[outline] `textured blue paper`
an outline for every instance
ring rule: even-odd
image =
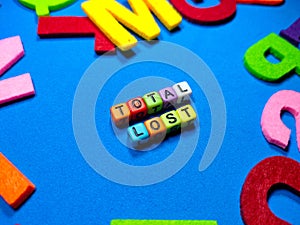
[[[196,102],[201,124],[200,142],[193,156],[183,169],[168,180],[154,185],[142,187],[132,187],[120,185],[107,180],[92,170],[82,157],[75,141],[72,125],[72,106],[76,88],[86,69],[99,57],[94,52],[94,38],[84,38],[40,39],[36,33],[37,27],[37,18],[34,12],[20,5],[17,1],[0,0],[0,39],[20,34],[25,50],[25,56],[13,67],[0,78],[3,79],[30,72],[36,89],[36,97],[5,106],[0,108],[0,150],[36,185],[37,189],[30,199],[17,211],[12,210],[4,201],[0,199],[0,225],[9,225],[18,223],[23,225],[86,224],[109,224],[112,219],[154,219],[217,220],[219,225],[242,224],[239,206],[240,191],[246,176],[253,167],[264,158],[275,155],[285,155],[300,162],[300,156],[296,144],[294,119],[288,114],[283,114],[283,119],[292,130],[290,146],[287,152],[268,144],[262,134],[260,127],[260,119],[263,108],[269,97],[278,90],[287,89],[300,91],[300,81],[298,76],[294,75],[279,83],[267,83],[255,78],[247,72],[243,65],[243,56],[248,47],[272,32],[279,34],[281,29],[285,29],[299,17],[300,5],[298,0],[287,0],[283,5],[274,7],[270,6],[237,5],[237,13],[232,20],[222,25],[206,26],[191,23],[184,19],[179,31],[169,32],[163,27],[159,39],[178,44],[192,51],[205,61],[217,78],[224,95],[227,112],[227,127],[224,141],[219,154],[211,166],[203,172],[198,171],[199,162],[209,137],[210,127],[210,115],[207,101],[201,90],[194,90],[193,97]],[[127,68],[119,72],[103,89],[98,99],[95,117],[99,132],[106,145],[111,147],[111,154],[125,162],[132,164],[145,165],[160,161],[171,154],[172,148],[179,141],[176,136],[164,142],[159,149],[143,154],[118,151],[121,145],[112,134],[110,123],[104,119],[108,118],[109,108],[122,88],[141,74],[143,67],[136,66]],[[277,191],[270,197],[270,207],[277,215],[293,224],[299,224],[300,199],[287,191]],[[177,82],[188,79],[184,73],[157,66],[151,75],[164,76]],[[50,15],[71,15],[84,16],[79,1],[67,8]]]

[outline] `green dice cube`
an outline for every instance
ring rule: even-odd
[[[148,114],[153,114],[159,112],[163,107],[163,101],[158,92],[152,92],[145,94],[143,97],[143,99],[146,104],[148,110]]]
[[[181,126],[181,120],[178,114],[175,110],[171,110],[173,111],[170,111],[161,115],[160,117],[165,125],[167,130],[167,133],[170,133],[178,130]]]

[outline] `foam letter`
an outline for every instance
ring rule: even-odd
[[[291,130],[285,126],[281,119],[281,115],[283,111],[287,111],[291,113],[294,117],[296,122],[296,133],[299,152],[300,150],[300,93],[295,91],[289,90],[281,90],[276,93],[270,97],[264,108],[261,119],[261,123],[262,131],[267,141],[284,149],[288,146],[289,141],[291,132]]]
[[[189,20],[196,23],[215,23],[224,21],[228,19],[234,15],[236,11],[236,0],[220,0],[220,4],[216,6],[205,8],[203,8],[195,7],[191,5],[185,0],[170,0],[170,1],[179,12],[185,17]]]
[[[285,30],[283,30],[280,32],[280,36],[281,36],[297,47],[299,45],[300,41],[300,18],[296,20],[290,27]]]
[[[256,225],[260,224],[277,225],[291,225],[291,224],[277,217],[270,209],[268,205],[268,198],[272,189],[284,187],[299,194],[300,188],[300,163],[287,157],[276,156],[267,158],[257,164],[250,172],[247,177],[243,186],[240,198],[240,209],[243,221],[247,225]]]
[[[119,22],[136,33],[140,36],[147,40],[155,39],[160,33],[160,28],[156,23],[149,9],[153,11],[162,22],[168,29],[172,29],[180,23],[182,18],[168,2],[164,0],[127,0],[132,8],[133,12],[132,12],[116,1],[112,0],[90,0],[82,3],[82,8],[88,16],[109,39],[122,50],[127,50],[135,46],[137,42],[136,38],[129,33]]]
[[[248,71],[255,76],[260,79],[268,81],[276,81],[279,79],[292,72],[296,72],[300,76],[300,52],[297,48],[292,45],[287,41],[274,33],[272,33],[267,36],[249,48],[245,54],[244,59],[244,64]],[[265,56],[269,54],[273,55],[281,61],[278,63],[272,63],[267,60]]]
[[[269,6],[276,5],[280,5],[284,3],[284,0],[237,0],[236,2],[239,4],[250,4],[265,5],[271,5]]]
[[[0,194],[3,198],[9,205],[15,209],[19,207],[33,192],[35,190],[35,186],[12,164],[1,152],[0,155]]]
[[[86,17],[68,16],[43,16],[38,18],[38,35],[43,38],[48,37],[74,37],[91,36],[95,36],[95,45],[94,50],[99,54],[105,52],[114,50],[114,46],[109,40],[93,23],[90,19]]]
[[[209,220],[126,220],[119,219],[117,220],[113,220],[111,221],[111,225],[216,225],[218,224],[217,221]]]
[[[11,37],[0,40],[0,54],[1,52],[0,59],[0,75],[1,75],[5,72],[11,67],[21,58],[24,56],[24,51],[20,36],[13,36],[15,37]]]

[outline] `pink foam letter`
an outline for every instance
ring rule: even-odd
[[[261,123],[262,131],[267,141],[284,149],[288,146],[288,143],[290,138],[291,130],[285,126],[281,119],[281,115],[282,111],[287,111],[291,113],[295,117],[296,125],[296,134],[297,138],[298,148],[300,151],[300,93],[295,91],[289,90],[283,90],[278,92],[271,96],[271,97],[266,104],[261,117]]]
[[[0,104],[6,103],[8,102],[17,100],[22,98],[31,96],[35,94],[34,86],[33,85],[30,74],[28,73],[25,74],[10,78],[0,81]]]
[[[24,56],[24,51],[23,46],[21,41],[20,36],[15,36],[13,37],[12,37],[0,40],[0,75],[1,75],[6,71],[13,65],[21,58]]]

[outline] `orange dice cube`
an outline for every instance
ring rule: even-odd
[[[147,130],[150,137],[149,141],[161,141],[165,138],[167,131],[166,127],[161,118],[159,117],[155,117],[151,119],[145,121],[144,124],[145,125]]]
[[[124,127],[128,127],[129,126],[130,112],[130,111],[126,103],[120,103],[122,104],[118,104],[111,107],[110,110],[111,116],[113,121],[116,126],[120,128]]]

